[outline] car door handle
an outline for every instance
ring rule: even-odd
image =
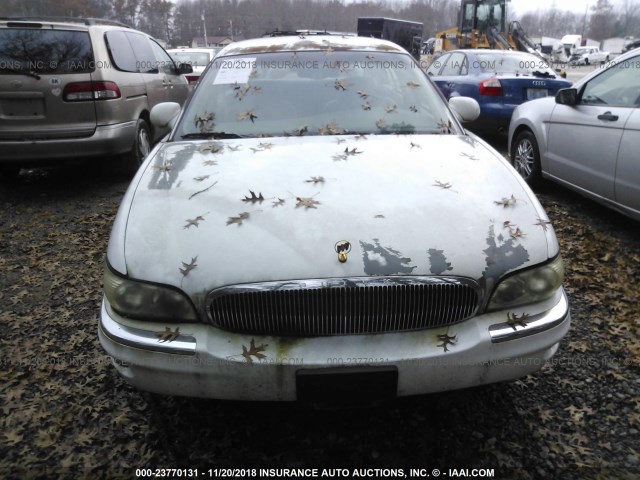
[[[619,117],[617,115],[613,115],[610,111],[608,111],[603,114],[599,115],[597,118],[600,120],[613,121],[617,121]]]

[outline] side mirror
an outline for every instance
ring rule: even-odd
[[[181,74],[186,74],[193,73],[193,69],[191,64],[187,63],[180,63],[178,66],[178,73]]]
[[[556,103],[569,106],[573,106],[577,105],[578,101],[578,94],[577,89],[573,88],[567,88],[561,89],[557,92],[555,99]]]
[[[480,107],[478,103],[475,99],[468,97],[458,96],[449,98],[449,106],[458,119],[463,123],[471,122],[477,119],[480,115]]]
[[[176,121],[180,113],[181,108],[179,104],[175,102],[164,102],[154,105],[150,112],[150,120],[153,126],[161,129],[172,128]]]

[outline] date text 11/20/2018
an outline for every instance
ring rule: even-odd
[[[431,469],[423,468],[398,469],[390,468],[358,468],[354,469],[338,468],[323,469],[313,468],[301,468],[297,469],[283,468],[218,468],[214,469],[166,468],[158,468],[154,469],[136,469],[136,478],[246,478],[297,478],[301,479],[312,478],[402,478],[436,478],[441,476],[462,478],[467,477],[473,477],[494,478],[495,474],[494,469],[447,469],[442,471],[436,468]]]

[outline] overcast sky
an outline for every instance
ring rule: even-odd
[[[533,1],[529,0],[512,0],[508,8],[513,13],[520,15],[528,11],[535,11],[539,9],[549,9],[555,4],[556,8],[560,10],[568,10],[577,13],[584,13],[585,9],[596,4],[598,0],[537,0]],[[610,1],[614,7],[619,6],[621,0],[610,0]]]
[[[508,5],[508,11],[520,15],[528,11],[535,11],[541,9],[549,9],[554,5],[559,10],[568,10],[577,13],[584,13],[586,9],[596,4],[598,0],[512,0]],[[624,0],[609,0],[614,7],[619,7]],[[396,3],[410,3],[411,0],[390,0]],[[342,0],[347,3],[367,0]],[[640,2],[640,0],[635,0],[636,2]]]

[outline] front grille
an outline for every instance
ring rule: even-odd
[[[283,336],[321,336],[366,334],[427,329],[448,326],[475,316],[479,303],[479,289],[476,283],[468,279],[452,277],[372,277],[368,278],[329,279],[235,285],[215,290],[208,297],[210,321],[214,326],[234,332]]]

